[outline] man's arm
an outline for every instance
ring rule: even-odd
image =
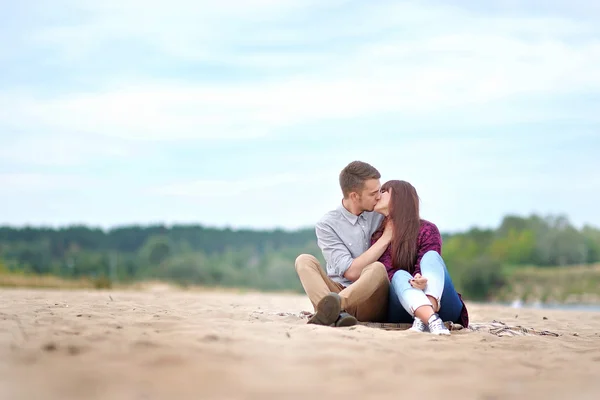
[[[348,279],[354,282],[359,278],[363,270],[366,266],[371,264],[379,259],[389,245],[392,237],[392,231],[390,227],[386,226],[382,236],[366,251],[358,257],[354,259],[344,275]]]
[[[365,252],[355,259],[352,256],[346,245],[335,232],[332,227],[327,224],[319,223],[316,227],[316,233],[318,244],[327,263],[330,267],[329,273],[348,279],[352,281],[356,281],[365,267],[379,259],[391,241],[392,232],[391,225],[387,225],[384,230],[382,237]]]
[[[337,276],[343,277],[353,261],[352,255],[346,245],[333,229],[331,226],[325,223],[318,223],[315,228],[317,238],[317,242],[322,252],[328,267],[328,273]]]

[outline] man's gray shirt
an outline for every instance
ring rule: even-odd
[[[343,276],[354,260],[369,248],[372,235],[379,226],[384,217],[383,215],[375,212],[364,212],[358,216],[351,214],[341,203],[337,208],[324,215],[316,225],[316,233],[318,245],[322,251],[326,264],[327,275],[334,281],[340,283],[345,286],[349,286],[352,282]]]

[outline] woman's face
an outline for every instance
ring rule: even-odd
[[[391,187],[390,189],[384,190],[381,191],[381,195],[379,200],[375,206],[374,211],[375,211],[386,216],[390,215],[389,214],[389,206],[391,194]]]

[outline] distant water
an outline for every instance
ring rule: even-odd
[[[490,303],[497,305],[508,306],[517,309],[545,309],[560,310],[581,311],[600,312],[600,304],[593,305],[587,304],[555,304],[533,303],[524,303],[517,301],[510,303]]]

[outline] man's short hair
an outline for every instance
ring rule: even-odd
[[[353,161],[346,166],[341,172],[339,176],[339,181],[344,197],[347,198],[351,192],[359,192],[363,189],[365,181],[372,179],[380,179],[381,175],[377,169],[368,163],[360,161]]]

